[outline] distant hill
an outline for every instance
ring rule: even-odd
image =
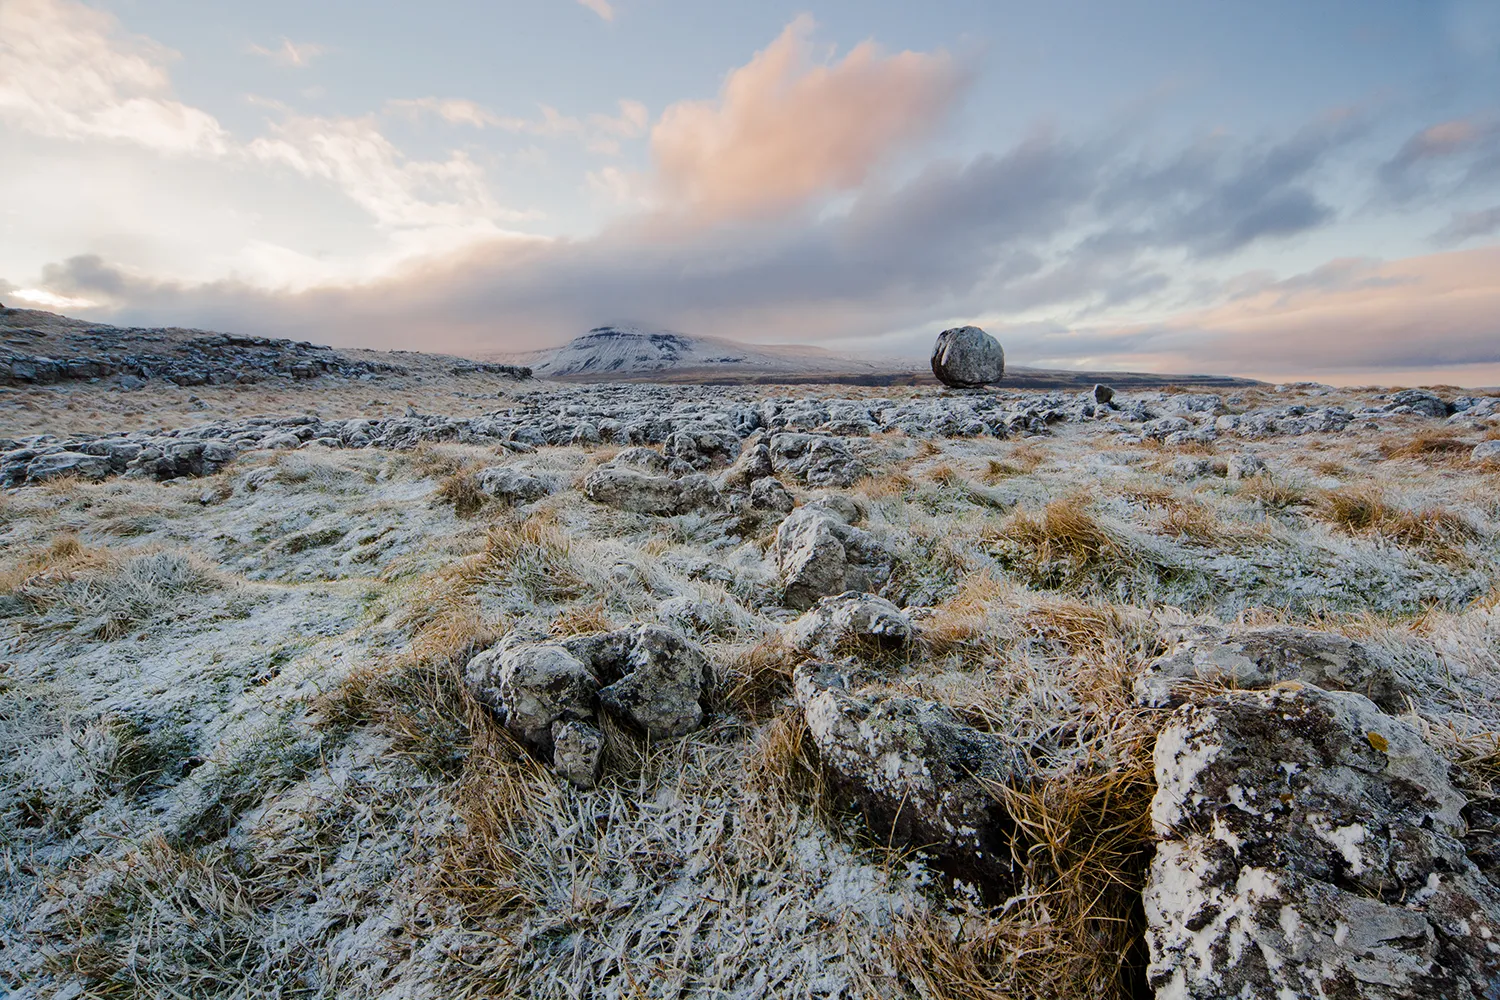
[[[688,381],[740,380],[787,376],[877,376],[890,373],[895,365],[843,357],[820,348],[791,345],[747,345],[724,339],[648,330],[630,326],[600,326],[558,348],[503,356],[504,360],[531,367],[538,377],[583,381],[662,379]]]

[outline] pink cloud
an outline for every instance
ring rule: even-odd
[[[809,40],[815,22],[804,14],[791,22],[777,39],[728,76],[716,101],[682,101],[667,108],[652,133],[652,148],[662,200],[700,221],[747,217],[794,206],[816,195],[857,188],[878,164],[898,148],[929,135],[943,119],[967,83],[967,74],[946,52],[885,54],[872,42],[861,43],[834,65],[815,61]]]

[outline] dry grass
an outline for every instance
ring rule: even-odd
[[[313,699],[310,707],[321,724],[341,728],[370,724],[391,739],[391,752],[431,774],[453,776],[459,773],[470,748],[472,730],[481,725],[481,710],[461,679],[462,659],[422,659],[411,655],[387,664],[358,669],[345,678],[336,688]]]
[[[1314,510],[1316,516],[1348,534],[1378,534],[1402,545],[1426,549],[1436,556],[1450,561],[1464,558],[1463,545],[1474,540],[1479,534],[1468,521],[1453,512],[1436,507],[1413,512],[1387,503],[1382,492],[1374,486],[1327,491],[1320,496]]]
[[[478,485],[477,471],[471,467],[465,467],[442,478],[434,492],[435,501],[451,506],[459,517],[472,517],[481,512],[492,499]]]
[[[988,484],[993,485],[1011,476],[1029,474],[1033,473],[1051,457],[1051,453],[1045,448],[1033,443],[1028,442],[1013,446],[1005,459],[992,459],[988,461],[987,467],[981,478]]]
[[[990,625],[990,612],[1003,593],[1002,585],[986,571],[967,574],[959,583],[955,594],[937,606],[934,613],[921,620],[916,631],[921,651],[929,658],[938,658],[960,651],[974,652],[982,648]]]
[[[1275,512],[1284,512],[1294,507],[1307,506],[1313,504],[1313,499],[1306,490],[1276,479],[1268,475],[1260,475],[1244,481],[1235,494],[1239,498],[1256,502],[1265,510]]]
[[[1079,582],[1089,577],[1107,578],[1132,560],[1130,552],[1110,535],[1091,512],[1085,498],[1074,496],[1052,501],[1038,514],[1018,510],[991,538],[1000,545],[999,556],[1013,567],[1025,570],[1035,584],[1045,587],[1056,587]]]
[[[889,470],[863,477],[854,485],[853,490],[873,500],[907,496],[918,490],[918,483],[908,474],[899,470]]]
[[[1400,442],[1385,442],[1380,450],[1385,459],[1404,459],[1466,461],[1473,447],[1472,442],[1466,442],[1438,429],[1420,431]]]
[[[1025,791],[1000,786],[996,791],[1016,824],[1015,851],[1025,888],[998,913],[969,906],[955,918],[922,912],[899,920],[888,941],[891,958],[902,979],[933,1000],[1055,1000],[1064,996],[1125,1000],[1142,995],[1144,984],[1144,916],[1138,904],[1154,842],[1149,817],[1153,792],[1148,733],[1131,726],[1136,745],[1126,759],[1114,767],[1090,773],[1075,772],[1054,776]]]
[[[718,667],[715,690],[721,693],[724,708],[749,721],[763,720],[782,711],[792,692],[792,677],[795,667],[807,657],[777,636],[726,656]]]
[[[471,586],[502,584],[519,586],[537,600],[550,603],[568,601],[583,595],[588,588],[574,555],[574,544],[570,537],[549,514],[541,512],[519,521],[507,520],[490,529],[486,535],[483,552],[461,572]]]

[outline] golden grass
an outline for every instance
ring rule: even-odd
[[[1021,510],[1012,515],[999,529],[988,534],[987,539],[1011,550],[1007,562],[1028,572],[1034,583],[1043,586],[1057,586],[1077,582],[1088,576],[1118,568],[1131,561],[1131,553],[1108,533],[1088,508],[1087,500],[1079,495],[1051,501],[1039,514]]]
[[[1455,547],[1476,537],[1477,532],[1466,520],[1450,511],[1435,507],[1413,512],[1387,503],[1382,491],[1372,485],[1326,491],[1318,497],[1314,512],[1317,517],[1350,534],[1378,533],[1402,544],[1417,546]]]
[[[1280,481],[1269,475],[1261,475],[1245,480],[1236,492],[1237,497],[1255,502],[1268,511],[1281,512],[1300,506],[1307,506],[1313,503],[1313,499],[1305,489]]]
[[[473,517],[483,510],[491,499],[479,486],[476,470],[467,467],[447,475],[440,480],[434,492],[434,498],[439,502],[451,506],[459,517]]]
[[[793,670],[807,657],[777,635],[746,649],[733,653],[723,662],[715,688],[721,695],[725,708],[750,721],[763,720],[780,712],[786,700],[791,696]]]
[[[0,593],[16,594],[24,588],[58,584],[75,578],[80,572],[105,569],[115,564],[117,558],[107,549],[85,547],[75,533],[65,532],[54,537],[46,546],[22,553],[17,558],[7,561],[0,573]]]
[[[1070,996],[1125,1000],[1139,995],[1144,980],[1143,915],[1138,901],[1154,844],[1150,824],[1150,804],[1155,788],[1151,773],[1149,732],[1132,725],[1130,735],[1135,744],[1128,757],[1113,768],[1052,776],[1026,791],[1002,786],[994,789],[1017,824],[1013,847],[1025,887],[1001,915],[970,906],[956,918],[921,912],[899,918],[886,943],[900,977],[931,1000],[1051,1000]]]
[[[1474,445],[1441,430],[1430,429],[1421,431],[1399,442],[1388,442],[1382,445],[1381,452],[1385,459],[1456,460],[1465,462]]]
[[[555,616],[549,627],[550,634],[562,638],[577,635],[611,631],[616,627],[606,612],[603,599],[599,599],[591,603],[574,605],[564,609]]]
[[[916,481],[908,474],[899,470],[890,470],[865,476],[854,484],[853,490],[871,499],[884,499],[909,495],[918,489]]]

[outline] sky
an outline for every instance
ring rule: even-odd
[[[1500,0],[971,0],[708,3],[685,0],[258,0],[0,0],[0,301],[123,324],[192,326],[361,346],[501,354],[558,345],[596,325],[620,322],[751,342],[812,344],[850,355],[921,359],[939,330],[972,322],[993,333],[1014,365],[1230,374],[1346,383],[1500,385]]]

